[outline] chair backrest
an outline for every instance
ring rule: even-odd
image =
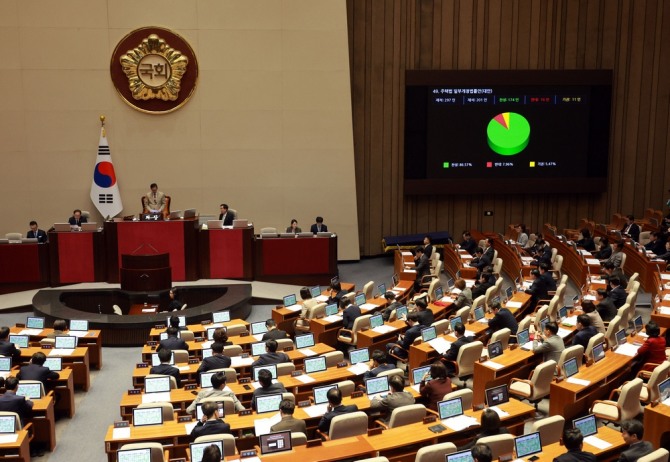
[[[500,258],[496,258],[493,262],[493,272],[499,276],[502,269],[503,264],[503,260]]]
[[[226,416],[231,415],[236,413],[233,398],[229,397],[217,397],[211,396],[213,397],[207,397],[200,400],[201,403],[208,402],[222,402],[224,407],[224,412]]]
[[[155,402],[153,403],[142,403],[137,406],[138,409],[142,408],[146,408],[159,407],[162,409],[162,415],[163,421],[170,421],[175,420],[174,415],[174,408],[170,402]]]
[[[188,363],[189,355],[188,351],[186,350],[173,350],[174,358],[174,362],[177,363]]]
[[[15,428],[17,431],[22,429],[22,427],[19,415],[15,412],[4,411],[0,411],[0,416],[8,416],[13,415],[15,418]]]
[[[439,258],[439,253],[438,255],[438,259],[433,261],[435,262],[433,266],[432,265],[431,275],[436,278],[439,278],[442,270],[443,264],[443,263]],[[437,254],[437,251],[435,251],[434,254]]]
[[[169,377],[170,379],[170,390],[175,389],[177,388],[177,384],[176,379],[174,376],[170,376],[162,374],[149,374],[145,377],[148,378],[165,377]]]
[[[474,299],[472,305],[472,314],[480,306],[484,308],[486,307],[486,295],[482,295]],[[466,318],[462,318],[464,322],[465,320],[466,322]]]
[[[638,416],[642,411],[640,404],[640,397],[643,381],[640,377],[635,379],[623,385],[621,389],[621,393],[617,402],[617,404],[620,410],[620,421],[632,419]]]
[[[623,251],[621,254],[621,262],[619,266],[621,270],[624,270],[624,268],[626,261],[627,256]]]
[[[373,298],[374,281],[368,281],[363,287],[363,292],[365,295],[366,299],[370,299]]]
[[[234,324],[232,325],[226,326],[226,332],[228,336],[228,337],[237,336],[242,334],[248,332],[248,330],[246,326],[242,324]]]
[[[306,445],[307,440],[307,436],[302,432],[291,432],[291,443],[293,447],[302,445]]]
[[[335,367],[336,365],[344,360],[344,355],[342,351],[337,350],[322,354],[326,359],[326,366],[330,368],[331,367]]]
[[[472,375],[474,370],[474,364],[481,356],[483,345],[481,341],[474,341],[462,346],[459,350],[457,358],[458,368],[458,376],[461,377]]]
[[[568,281],[568,275],[566,274],[562,274],[559,281],[559,285],[566,285]]]
[[[242,355],[243,351],[242,347],[239,345],[226,345],[223,350],[223,354],[230,357],[238,356]]]
[[[435,291],[437,287],[441,282],[439,278],[434,278],[431,282],[428,289],[428,295],[430,299],[434,301],[436,297],[435,296]]]
[[[293,342],[294,341],[289,338],[285,338],[281,339],[276,339],[278,346],[277,351],[283,351],[287,348],[295,348],[295,346]]]
[[[558,279],[560,275],[560,271],[561,271],[564,258],[562,255],[558,254],[555,258],[552,269],[557,273],[554,273],[554,279]]]
[[[552,268],[558,254],[558,249],[555,247],[551,249],[551,258]]]
[[[461,388],[461,389],[448,393],[444,395],[443,400],[447,400],[457,398],[461,398],[462,402],[462,406],[464,410],[472,408],[473,395],[473,391],[468,388]]]
[[[342,298],[344,298],[348,299],[350,303],[354,303],[356,294],[355,292],[350,292],[348,293],[343,295]]]
[[[233,368],[220,368],[216,369],[212,369],[207,372],[224,372],[226,376],[226,383],[236,383],[237,381],[237,371]]]
[[[445,443],[440,443],[421,447],[416,454],[415,462],[444,462],[446,455],[456,452],[457,448],[454,443],[449,442]]]
[[[195,339],[194,333],[192,331],[184,330],[180,332],[180,335],[181,339],[188,342],[189,341],[194,341]]]
[[[546,316],[549,316],[550,320],[555,321],[557,321],[558,315],[558,311],[560,307],[560,301],[559,297],[555,295],[551,299],[548,305]]]
[[[564,349],[561,353],[557,365],[562,371],[566,361],[572,358],[576,358],[578,367],[581,367],[584,354],[584,347],[581,345],[574,345]]]
[[[655,367],[646,385],[648,392],[649,397],[648,400],[649,402],[653,402],[659,399],[659,390],[658,386],[661,382],[667,378],[670,372],[670,361],[667,360]]]
[[[501,341],[503,349],[507,349],[511,335],[511,330],[508,328],[504,328],[494,332],[491,337],[489,343],[497,341]]]
[[[605,340],[605,335],[601,333],[597,333],[590,338],[584,353],[584,356],[588,359],[593,359],[592,357],[592,353],[593,347],[599,343],[606,341]]]
[[[336,416],[332,419],[329,433],[329,437],[331,440],[366,434],[367,430],[368,418],[366,413],[361,411],[355,411],[357,412],[348,413]]]
[[[449,320],[445,319],[441,319],[432,323],[431,326],[435,327],[436,329],[436,333],[438,336],[442,335],[447,332],[450,327],[450,325]]]
[[[121,309],[118,305],[113,305],[113,312],[118,315],[123,315],[123,313]]]
[[[462,319],[463,323],[467,323],[467,321],[470,317],[473,312],[473,311],[472,307],[466,305],[457,310],[455,314],[456,317],[460,317]],[[478,297],[480,298],[484,297],[482,296],[483,297]]]
[[[542,331],[541,326],[541,320],[546,317],[548,312],[549,306],[547,305],[543,305],[537,310],[534,322],[535,330],[536,332],[540,332]]]
[[[532,317],[530,316],[525,316],[520,322],[519,320],[518,326],[517,333],[521,331],[529,328],[533,321]]]
[[[404,377],[404,372],[402,369],[398,368],[394,368],[389,370],[383,371],[377,374],[377,378],[378,377],[388,376],[389,378],[395,375],[397,375],[401,377]]]
[[[362,315],[356,318],[352,327],[352,332],[351,343],[355,345],[357,342],[357,335],[361,330],[366,329],[370,327],[370,319],[371,315]]]
[[[508,434],[499,434],[501,435],[496,435],[484,437],[477,440],[478,444],[487,444],[491,450],[493,460],[499,459],[501,456],[512,455],[514,447],[514,435]]]
[[[392,411],[389,422],[389,428],[394,428],[414,423],[421,422],[426,415],[426,407],[422,404],[413,404],[396,408]]]
[[[488,288],[485,293],[484,298],[485,298],[484,302],[486,307],[490,307],[491,304],[493,299],[498,293],[499,288],[498,288],[497,284]],[[498,278],[498,280],[502,280],[502,278]],[[474,302],[473,305],[478,306]]]
[[[556,293],[555,291],[555,296],[558,297],[559,303],[563,304],[566,289],[568,284],[564,283],[559,283],[557,286]]]
[[[53,338],[44,338],[39,341],[40,345],[55,345],[55,339]]]
[[[350,396],[355,390],[355,385],[353,381],[349,380],[345,380],[337,383],[338,388],[342,394],[342,396]]]
[[[639,274],[640,273],[636,272],[632,274],[628,281],[629,287],[634,282],[639,281]]]
[[[7,239],[10,241],[21,241],[22,237],[23,237],[22,233],[12,232],[10,233],[6,233],[5,235],[5,239]]]
[[[532,390],[532,395],[528,398],[534,401],[549,395],[550,391],[550,386],[554,377],[554,373],[556,369],[556,362],[552,360],[549,360],[538,365],[534,370],[531,378]]]
[[[289,375],[293,372],[295,371],[295,364],[292,362],[284,362],[286,363],[282,363],[276,364],[277,370],[277,374],[278,376]]]
[[[237,449],[235,443],[235,436],[228,434],[214,434],[210,435],[204,435],[199,437],[195,439],[194,443],[202,443],[219,441],[223,441],[223,452],[222,456],[233,456],[237,454]]]
[[[142,449],[150,448],[150,462],[164,462],[165,459],[163,447],[161,443],[153,442],[143,442],[141,443],[136,443],[126,444],[120,447],[121,450]]]
[[[608,345],[610,348],[616,345],[616,340],[615,335],[617,331],[621,329],[620,325],[622,324],[622,318],[619,316],[615,316],[609,323],[605,335]]]
[[[645,456],[641,457],[636,460],[639,462],[668,462],[670,453],[666,448],[660,448]]]
[[[540,439],[543,446],[559,442],[563,433],[565,422],[565,418],[560,415],[555,415],[536,421],[532,423],[532,432],[540,432]]]

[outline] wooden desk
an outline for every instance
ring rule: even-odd
[[[222,278],[227,279],[242,279],[249,280],[253,279],[253,239],[254,231],[253,227],[238,229],[203,229],[198,232],[199,246],[200,277],[208,279]]]
[[[231,319],[231,321],[220,323],[198,324],[190,324],[186,326],[186,330],[193,332],[195,337],[206,337],[207,329],[222,327],[228,327],[234,325],[244,325],[248,331],[249,325],[247,321],[239,319]],[[158,341],[160,340],[160,334],[166,332],[167,326],[159,329],[154,327],[150,331],[149,336],[149,340]],[[166,318],[170,316],[170,313],[166,313]]]
[[[87,347],[89,351],[89,361],[92,368],[99,370],[102,368],[102,336],[100,330],[89,330],[87,335],[78,337],[77,344],[82,347]],[[30,335],[30,342],[38,342],[54,332],[52,328],[46,328],[36,335]],[[20,332],[26,328],[10,327],[10,333],[13,334],[20,334]],[[46,355],[49,352],[45,352]]]
[[[32,420],[34,431],[33,441],[39,443],[44,443],[49,451],[53,451],[56,445],[55,426],[55,420],[54,401],[53,396],[48,394],[44,398],[33,400],[33,416]]]
[[[63,367],[68,367],[73,370],[74,384],[77,387],[87,392],[90,387],[90,374],[89,355],[88,348],[84,347],[77,347],[71,355],[63,356],[62,363]],[[43,350],[39,347],[21,348],[21,357],[22,361],[27,363],[35,352],[44,352],[48,357],[50,350]]]
[[[0,244],[0,284],[32,283],[42,285],[48,285],[50,280],[49,253],[50,244],[26,243],[19,244]]]
[[[101,282],[107,279],[106,265],[106,255],[104,249],[105,234],[101,232],[57,232],[53,231],[48,233],[50,257],[50,279],[52,285],[85,282]]]
[[[398,275],[399,279],[403,281],[414,281],[416,278],[416,271],[407,271],[406,266],[414,266],[414,258],[411,252],[407,251],[394,250],[394,273]]]
[[[31,462],[28,431],[20,430],[17,432],[18,436],[17,441],[13,443],[8,443],[0,444],[0,460],[27,462]]]
[[[599,461],[604,461],[616,459],[622,450],[626,445],[619,431],[604,426],[598,428],[598,432],[596,436],[601,439],[613,445],[605,449],[600,449],[585,442],[583,446],[583,451],[593,453]],[[542,453],[538,454],[539,459],[536,459],[535,462],[552,462],[557,457],[567,452],[567,448],[559,443],[553,443],[542,448]],[[529,457],[522,460],[528,461]],[[645,428],[645,438],[647,430]]]
[[[74,388],[73,379],[73,372],[70,368],[65,368],[61,371],[58,371],[59,379],[47,382],[47,392],[51,389],[53,390],[54,394],[58,396],[58,402],[57,404],[54,399],[55,406],[54,411],[65,415],[69,418],[73,417],[75,413]],[[11,375],[16,376],[20,368],[16,367],[12,369]]]
[[[663,404],[659,404],[653,408],[651,405],[647,405],[644,409],[644,439],[650,441],[656,449],[657,448],[661,447],[661,443],[662,437],[670,431],[670,406]]]
[[[531,351],[526,351],[519,348],[512,350],[508,348],[502,355],[491,360],[495,363],[505,366],[500,369],[496,369],[485,363],[478,361],[475,362],[473,376],[473,406],[482,404],[485,404],[485,390],[492,387],[504,384],[509,384],[512,378],[527,378],[532,370],[541,362],[542,356],[536,355]]]
[[[439,353],[428,343],[420,343],[411,345],[409,351],[408,366],[410,370],[414,368],[419,367],[428,363],[439,356]],[[483,323],[475,322],[465,324],[466,331],[470,331],[474,333],[475,338],[481,337],[485,332],[489,325]],[[456,338],[451,334],[441,336],[451,343],[456,342]]]
[[[390,323],[388,322],[383,325],[393,328],[391,331],[382,333],[371,329],[364,331],[358,333],[356,348],[367,348],[371,351],[375,349],[381,349],[382,351],[386,351],[385,347],[387,343],[396,341],[398,334],[406,330],[408,326],[405,321],[397,320]]]

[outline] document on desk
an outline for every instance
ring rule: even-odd
[[[529,351],[533,351],[533,341],[528,341],[530,342],[527,342],[520,347],[523,350]]]
[[[305,374],[295,377],[295,379],[305,384],[312,383],[316,381],[316,379],[315,379],[309,375]]]
[[[346,369],[356,375],[361,375],[368,371],[369,367],[366,363],[362,362],[354,365]]]
[[[342,316],[340,315],[331,315],[324,318],[323,318],[326,322],[331,323],[337,322],[342,320]]]
[[[305,356],[314,356],[318,353],[308,348],[302,348],[304,349],[299,349],[298,351]]]
[[[170,402],[171,397],[169,392],[161,392],[157,393],[142,394],[142,404],[148,403],[165,402]]]
[[[115,439],[129,439],[130,437],[130,427],[123,427],[119,428],[114,428],[113,431],[112,438]],[[186,433],[190,435],[190,432]]]
[[[570,330],[559,327],[558,330],[558,334],[561,338],[565,338],[571,334],[572,332],[572,330]]]
[[[401,255],[404,256],[410,256],[414,257],[413,256],[412,252],[408,251],[401,251]]]
[[[154,308],[144,308],[140,311],[142,311],[142,313],[155,313],[156,311],[156,309]]]
[[[371,303],[363,303],[359,308],[363,311],[368,311],[373,310],[379,308],[379,306]]]
[[[638,350],[641,345],[635,345],[630,343],[626,343],[618,346],[614,352],[618,354],[625,355],[625,356],[634,357],[637,353]]]
[[[473,331],[466,329],[464,333],[465,336],[468,337],[475,337],[476,335],[477,334]]]
[[[382,325],[376,327],[372,329],[371,330],[377,333],[383,334],[394,331],[397,329],[393,327],[388,325]]]
[[[212,341],[206,341],[201,343],[201,348],[204,349],[210,348],[214,342]]]
[[[37,336],[41,334],[42,333],[42,329],[33,329],[27,328],[21,330],[18,335],[22,335]]]
[[[0,444],[4,444],[13,443],[17,442],[18,438],[18,433],[13,433],[9,434],[0,434]]]
[[[522,307],[523,305],[523,303],[522,302],[514,301],[509,301],[506,303],[506,307],[509,308],[515,308],[517,309]]]
[[[69,356],[74,354],[75,349],[67,349],[63,348],[59,349],[54,348],[49,352],[49,356]]]
[[[328,403],[323,403],[325,404],[313,405],[308,407],[302,408],[306,414],[307,414],[312,418],[323,416],[327,411]]]
[[[177,366],[177,367],[181,373],[182,372],[190,370],[190,366],[186,365],[187,366]]]
[[[590,265],[599,265],[600,263],[601,262],[597,259],[591,258],[586,258],[586,263]]]
[[[498,417],[508,417],[510,414],[505,411],[501,409],[497,406],[492,406],[488,408],[492,410],[495,412],[500,416]]]
[[[658,310],[660,314],[666,315],[670,315],[670,307],[666,307],[660,306],[662,307],[658,307]]]
[[[570,326],[575,326],[577,322],[577,317],[575,314],[574,316],[570,316],[563,319],[562,324]]]
[[[595,301],[596,299],[597,298],[593,295],[587,294],[589,295],[584,295],[583,300]]]
[[[405,267],[404,270],[404,272],[411,273],[415,273],[416,271],[416,269],[415,268],[411,268]]]
[[[262,341],[264,334],[265,333],[260,333],[262,334],[258,334],[250,335],[253,337],[258,341]]]
[[[592,255],[589,251],[581,249],[578,249],[579,253],[582,255],[586,256],[590,256]]]
[[[448,341],[444,338],[442,337],[438,337],[434,339],[433,339],[428,342],[434,350],[441,354],[445,352],[450,348],[451,344],[452,343]]]
[[[471,426],[475,426],[479,424],[476,418],[464,415],[459,416],[450,418],[442,420],[442,424],[455,431],[461,431]]]
[[[186,435],[190,435],[193,429],[197,424],[198,422],[196,421],[192,421],[194,422],[186,423],[185,425],[185,429]]]
[[[250,366],[253,362],[254,358],[250,357],[243,358],[239,356],[234,356],[232,357],[231,358],[231,366],[234,367],[241,367]]]
[[[290,306],[284,307],[288,310],[294,312],[301,311],[302,309],[302,305],[298,304],[295,304]]]
[[[670,301],[670,294],[667,294],[663,296],[663,301]]]
[[[580,379],[572,377],[571,377],[567,379],[566,382],[582,386],[586,386],[590,385],[591,382],[587,380]]]
[[[661,273],[660,277],[661,277],[662,280],[666,280],[670,281],[670,273]]]
[[[583,442],[595,447],[601,450],[603,450],[612,446],[612,444],[608,442],[601,439],[594,435],[584,437]]]
[[[255,419],[254,424],[255,432],[256,436],[258,436],[266,434],[271,433],[271,427],[277,423],[281,421],[281,413],[277,413],[270,418]]]
[[[481,364],[483,364],[483,365],[491,368],[497,370],[504,368],[506,366],[499,363],[495,362],[491,360],[488,360]]]

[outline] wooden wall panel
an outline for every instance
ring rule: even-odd
[[[548,221],[562,228],[575,226],[583,216],[608,223],[613,212],[641,214],[648,207],[661,208],[665,202],[670,181],[670,2],[657,0],[347,0],[349,31],[356,175],[361,255],[373,255],[381,253],[380,241],[383,236],[446,230],[457,236],[465,229],[473,228],[503,232],[510,222],[524,222],[535,231]],[[404,73],[410,69],[613,69],[614,77],[608,193],[584,195],[571,194],[558,195],[548,191],[530,191],[522,195],[507,195],[502,191],[484,195],[452,195],[403,196],[403,157]],[[484,210],[494,210],[494,217],[484,217]],[[472,188],[485,188],[486,184],[473,184]]]

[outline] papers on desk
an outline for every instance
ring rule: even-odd
[[[583,300],[594,301],[596,300],[596,297],[593,295],[588,294],[583,296]]]
[[[316,381],[316,379],[315,379],[309,375],[305,374],[295,377],[295,379],[305,384],[310,383],[312,383]]]
[[[304,412],[310,416],[312,418],[323,416],[327,411],[328,403],[323,403],[325,404],[314,405],[307,407],[303,408]]]
[[[212,341],[206,341],[201,343],[201,348],[204,349],[211,348],[211,347],[214,342]]]
[[[575,315],[571,316],[570,316],[563,319],[562,324],[571,326],[575,326],[577,322],[577,316]]]
[[[208,328],[217,328],[224,327],[224,324],[222,323],[213,323],[206,326]]]
[[[22,335],[37,336],[41,334],[42,333],[42,329],[33,329],[27,328],[22,330],[21,330],[18,335]]]
[[[0,444],[4,444],[13,443],[17,442],[18,438],[18,433],[13,433],[9,434],[0,434]]]
[[[298,351],[305,356],[314,356],[318,353],[308,348],[302,348],[304,349],[299,349]]]
[[[618,346],[614,352],[617,354],[626,355],[624,356],[634,357],[637,353],[638,350],[641,345],[635,345],[630,343],[626,343]]]
[[[171,397],[169,392],[162,392],[158,393],[154,393],[142,394],[142,403],[143,403],[170,402]]]
[[[588,251],[582,249],[578,249],[578,251],[581,255],[586,256],[591,256],[592,254]]]
[[[76,349],[58,349],[54,348],[49,352],[49,356],[66,356],[73,355],[75,350]]]
[[[531,262],[533,261],[533,258],[531,257],[522,256],[521,259],[524,266],[526,266]]]
[[[363,311],[368,311],[373,310],[379,308],[379,306],[371,303],[363,303],[359,308]]]
[[[197,424],[199,422],[195,421],[191,421],[193,422],[186,423],[185,426],[185,431],[187,435],[190,435],[193,429]]]
[[[636,334],[642,337],[647,338],[648,338],[648,334],[645,333],[647,332],[641,331]]]
[[[568,377],[570,378],[566,379],[566,382],[582,386],[586,386],[590,385],[591,382],[587,380],[580,379],[572,377]]]
[[[661,273],[660,277],[661,277],[662,280],[666,280],[670,281],[670,273]]]
[[[570,330],[559,327],[558,332],[557,334],[563,339],[565,338],[573,332]]]
[[[12,375],[12,371],[0,371],[0,377],[4,378],[6,379],[11,373]]]
[[[465,280],[466,284],[467,289],[468,288],[472,288],[475,284],[476,281],[473,279],[467,279]]]
[[[492,410],[495,412],[500,416],[498,417],[508,417],[510,414],[505,411],[504,411],[497,406],[492,406],[488,408]]]
[[[156,309],[154,308],[144,308],[140,311],[142,311],[142,313],[155,313],[156,311]]]
[[[525,279],[522,283],[522,287],[525,289],[529,289],[532,285],[532,282],[530,281],[525,281]]]
[[[481,364],[483,364],[483,365],[491,368],[497,370],[501,369],[505,367],[505,365],[503,365],[491,360],[488,360]]]
[[[249,366],[253,363],[253,359],[254,358],[250,357],[243,358],[239,356],[234,356],[232,357],[231,358],[231,366],[234,367],[242,367]]]
[[[277,413],[270,418],[255,419],[254,424],[255,432],[256,436],[258,436],[266,434],[271,433],[271,427],[281,421],[281,413]]]
[[[342,320],[342,317],[343,316],[335,314],[337,315],[331,315],[323,318],[323,320],[329,323],[332,323],[337,322]]]
[[[667,294],[663,296],[663,301],[670,301],[670,294]]]
[[[448,296],[444,296],[438,301],[446,303],[452,302],[455,300],[452,297]],[[460,294],[460,289],[459,292]],[[457,288],[456,290],[458,290]]]
[[[253,337],[258,341],[262,341],[262,339],[264,335],[264,333],[260,333],[262,334],[256,334],[251,336]]]
[[[608,442],[601,439],[594,435],[584,437],[583,442],[595,447],[601,450],[603,450],[612,446],[612,444]]]
[[[394,331],[397,329],[393,327],[388,325],[383,324],[385,325],[378,326],[372,329],[371,330],[377,333],[383,334]]]
[[[513,301],[509,301],[506,303],[506,307],[509,308],[515,308],[517,309],[522,307],[523,305],[523,303],[521,302]]]
[[[464,254],[459,254],[460,258],[463,259],[467,259],[469,260],[473,258],[471,254],[466,253]]]
[[[598,259],[590,258],[586,258],[586,263],[590,265],[600,265],[600,261]]]
[[[464,333],[465,336],[468,337],[472,337],[476,336],[476,333],[467,329],[466,329]]]
[[[68,334],[71,336],[80,337],[84,337],[90,334],[89,333],[88,331],[68,331]]]
[[[670,397],[666,398],[666,399],[662,401],[662,404],[666,405],[670,405]]]
[[[413,256],[412,252],[408,251],[401,251],[401,255],[404,256],[410,256],[414,257]]]
[[[113,431],[112,438],[115,439],[129,439],[130,437],[130,427],[123,427],[119,428],[114,428]],[[190,432],[186,433],[190,435]]]
[[[416,273],[416,269],[414,268],[405,267],[404,270],[404,272],[411,273]]]
[[[190,366],[188,365],[184,366],[177,366],[177,367],[181,373],[181,371],[186,371],[190,370]]]
[[[666,315],[670,315],[670,307],[666,307],[660,306],[662,307],[658,307],[658,310],[660,314]]]
[[[367,363],[363,362],[350,366],[347,370],[356,375],[361,375],[368,371],[369,367]]]
[[[533,341],[530,341],[524,344],[520,347],[522,350],[533,351]]]
[[[420,384],[416,384],[409,387],[411,388],[417,392],[418,393],[420,393]]]
[[[489,319],[485,318],[482,318],[477,321],[478,322],[483,324],[487,324],[489,323]]]
[[[298,304],[294,304],[294,305],[284,307],[288,310],[294,312],[301,311],[302,309],[302,305]]]
[[[460,416],[449,418],[441,421],[443,424],[449,428],[455,431],[461,431],[471,426],[475,426],[479,424],[476,418],[464,415],[460,415]]]
[[[438,337],[434,339],[433,339],[428,342],[434,350],[441,354],[445,352],[450,348],[451,344],[452,343],[448,341],[444,338],[442,337]]]
[[[319,302],[327,302],[329,298],[328,296],[324,295],[320,295],[314,298]]]

